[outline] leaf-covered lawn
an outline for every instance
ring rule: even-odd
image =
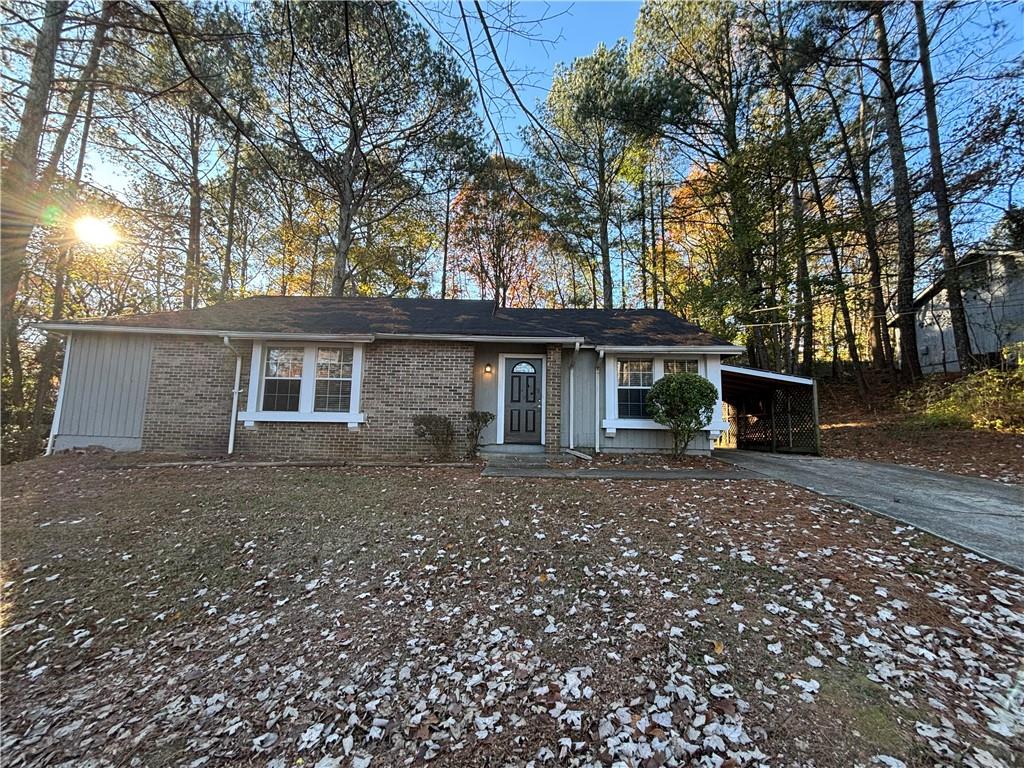
[[[1010,765],[1024,748],[1021,661],[1024,656],[1024,579],[943,542],[782,484],[767,482],[655,482],[482,479],[473,469],[124,468],[97,457],[67,457],[6,468],[3,480],[3,753],[5,765],[420,765],[835,765]]]

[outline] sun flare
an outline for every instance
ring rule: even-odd
[[[75,221],[73,227],[76,238],[86,245],[102,248],[113,245],[119,238],[118,234],[110,222],[90,215],[79,218]]]

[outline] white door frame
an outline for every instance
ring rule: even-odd
[[[507,359],[520,359],[541,360],[541,410],[540,433],[540,445],[545,445],[546,410],[546,380],[547,376],[546,355],[534,352],[535,353],[498,353],[498,372],[496,413],[496,444],[503,445],[504,439],[505,373]]]

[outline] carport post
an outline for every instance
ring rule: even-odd
[[[814,431],[815,451],[816,455],[821,455],[821,439],[819,418],[818,395],[818,391],[816,379],[812,379],[812,411],[814,427]]]
[[[772,388],[769,401],[770,405],[771,442],[771,452],[776,454],[777,450],[776,421],[775,396],[776,392],[776,388]]]

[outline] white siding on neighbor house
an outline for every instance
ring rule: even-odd
[[[152,341],[149,336],[138,334],[76,333],[71,344],[66,377],[62,382],[62,404],[54,442],[54,450],[93,446],[100,446],[118,450],[141,450],[143,421],[151,360]]]
[[[988,258],[963,271],[963,296],[972,351],[978,354],[996,353],[1012,344],[1024,342],[1024,257],[1009,253]],[[917,343],[922,369],[925,373],[956,372],[959,367],[945,290],[941,290],[917,311]]]

